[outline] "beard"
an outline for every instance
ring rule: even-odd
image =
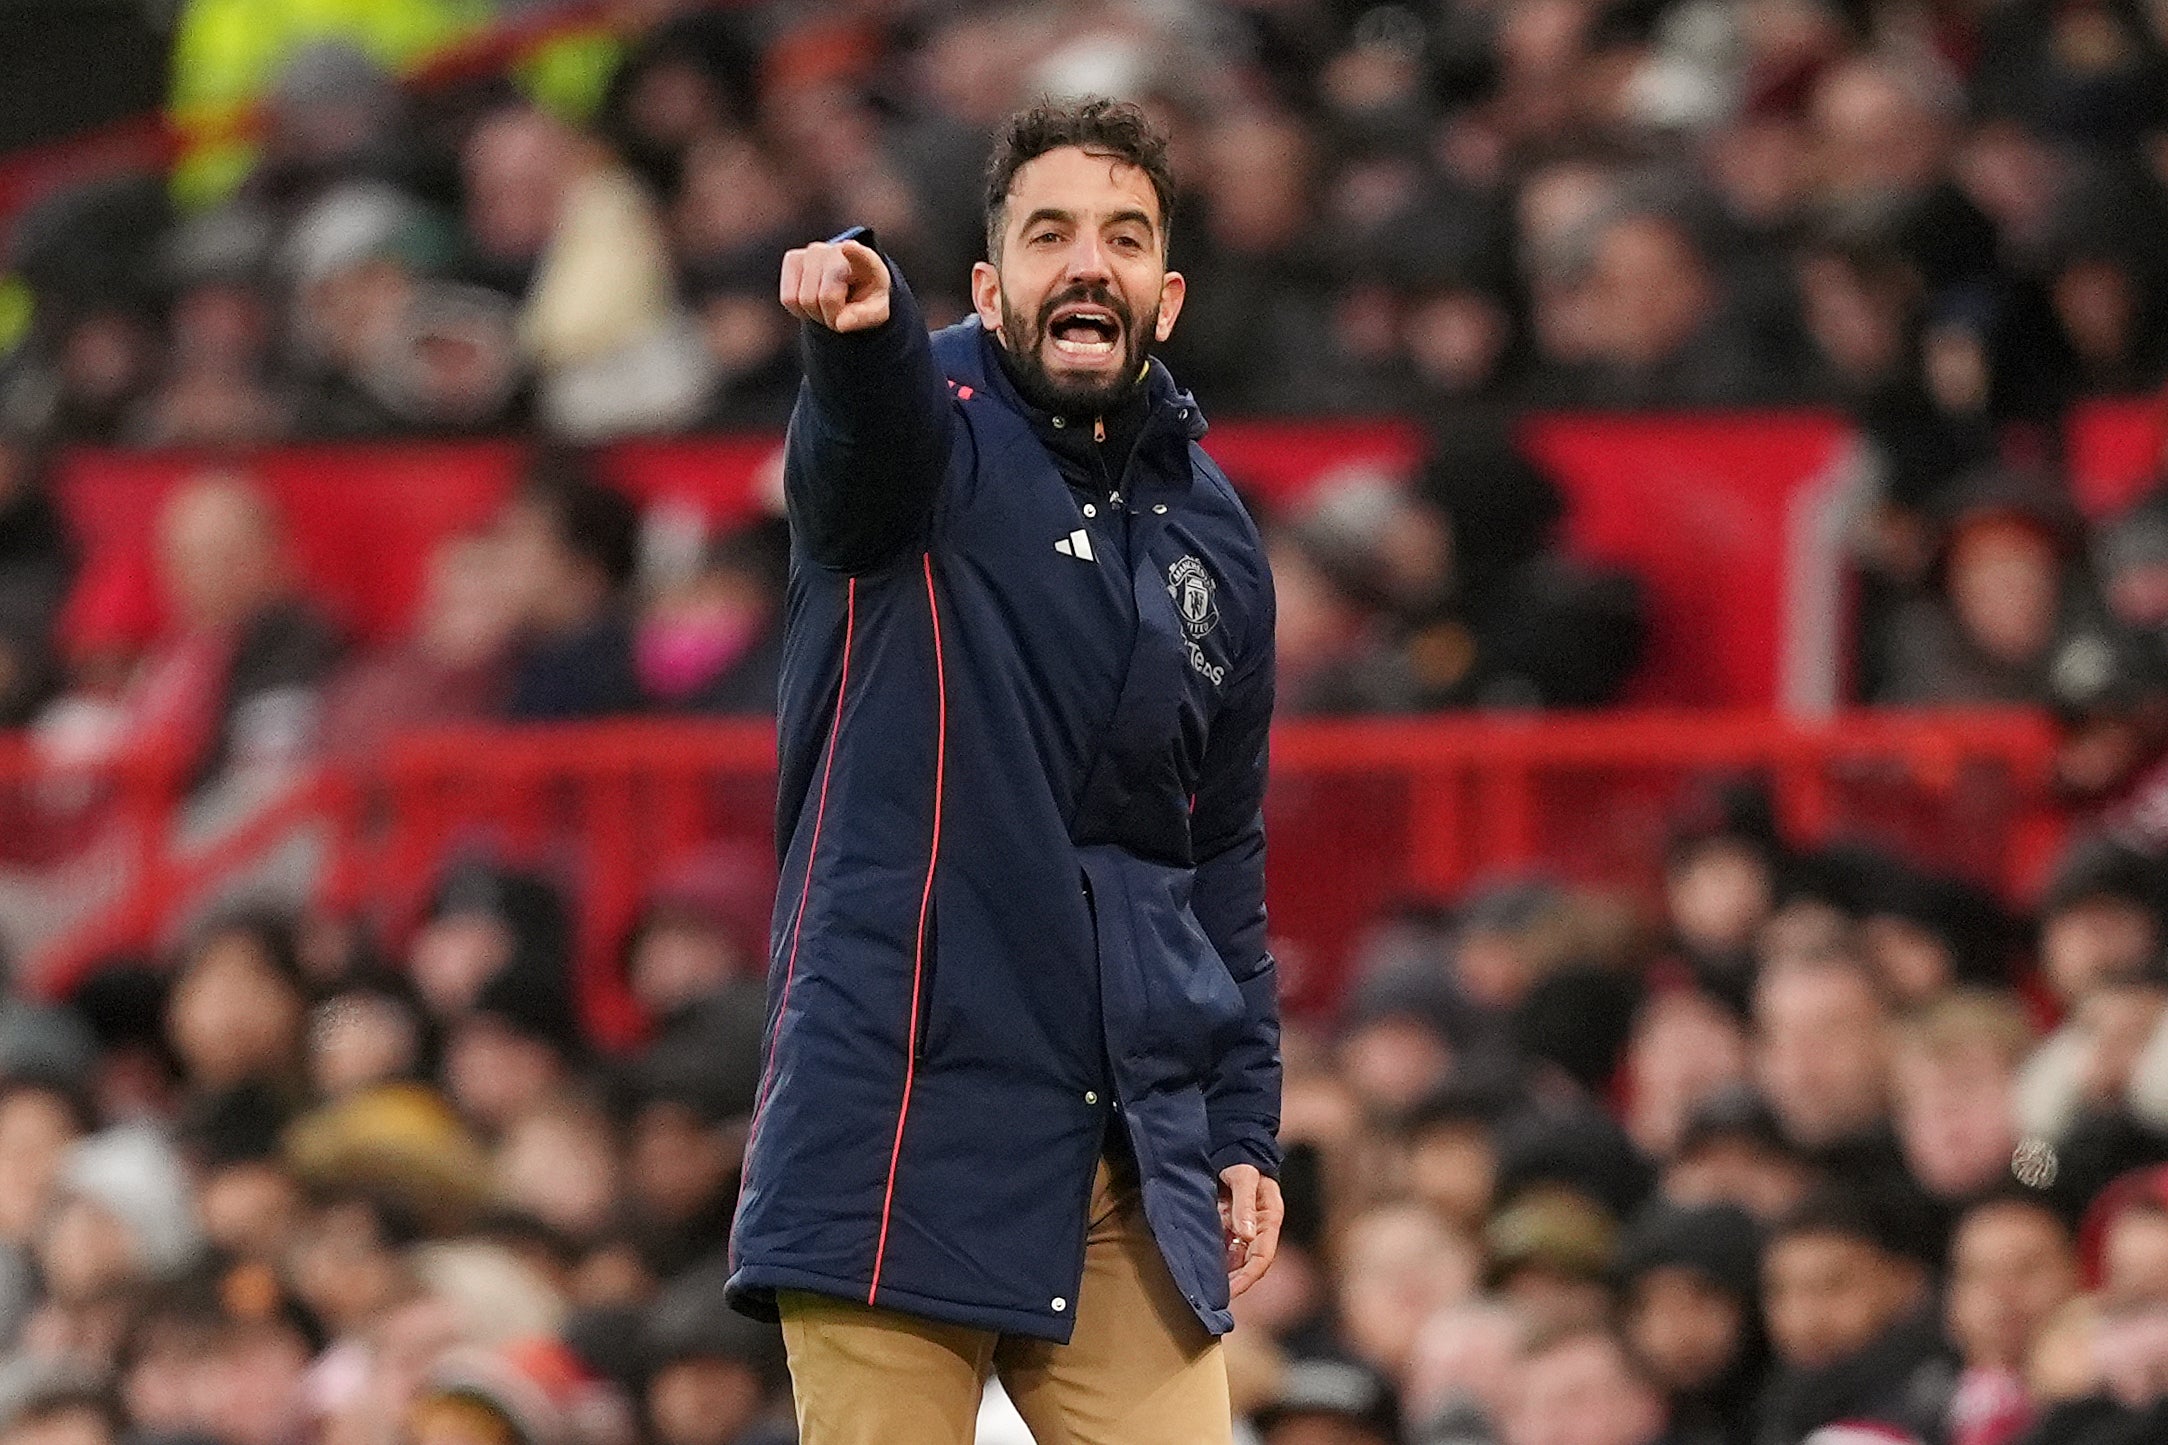
[[[1146,339],[1125,299],[1111,287],[1078,284],[1049,296],[1029,323],[1013,305],[1006,291],[1001,294],[1002,338],[1019,391],[1036,408],[1059,415],[1073,416],[1106,412],[1127,397],[1141,380],[1146,354]],[[1120,320],[1122,364],[1106,375],[1058,376],[1047,367],[1048,327],[1055,312],[1063,306],[1080,302],[1106,307]]]

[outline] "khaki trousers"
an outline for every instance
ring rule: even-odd
[[[1229,1392],[1221,1343],[1200,1325],[1169,1274],[1144,1218],[1132,1163],[1101,1161],[1095,1185],[1073,1336],[1068,1346],[920,1319],[843,1300],[789,1290],[778,1297],[802,1445],[971,1445],[985,1378],[997,1374],[1039,1445],[1227,1445],[1232,1436]]]

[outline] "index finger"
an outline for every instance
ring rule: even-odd
[[[861,241],[852,239],[838,242],[838,249],[850,264],[850,272],[852,281],[878,280],[885,272],[885,266],[878,254]]]

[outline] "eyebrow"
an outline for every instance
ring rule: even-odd
[[[1076,218],[1073,212],[1059,208],[1041,207],[1028,214],[1022,224],[1022,230],[1027,231],[1043,221],[1069,225],[1075,224]],[[1140,209],[1133,208],[1115,213],[1107,219],[1106,225],[1133,223],[1142,225],[1148,234],[1156,234],[1156,228],[1151,216]]]

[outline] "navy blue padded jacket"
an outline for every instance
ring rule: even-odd
[[[1139,1165],[1145,1213],[1176,1282],[1209,1330],[1230,1329],[1218,1172],[1240,1161],[1276,1174],[1280,1072],[1274,963],[1265,945],[1263,801],[1273,689],[1273,593],[1259,534],[1233,489],[1198,444],[1206,422],[1155,360],[1126,464],[1101,492],[1069,482],[1045,440],[1073,422],[1034,411],[1010,383],[993,339],[974,319],[931,336],[893,264],[890,320],[861,333],[805,327],[806,378],[788,433],[785,479],[794,540],[779,715],[779,891],[772,929],[767,1053],[733,1236],[732,1298],[752,1312],[771,1314],[776,1290],[803,1290],[980,1328],[1066,1341],[1073,1320],[1095,1168],[1112,1129],[1125,1129]]]

